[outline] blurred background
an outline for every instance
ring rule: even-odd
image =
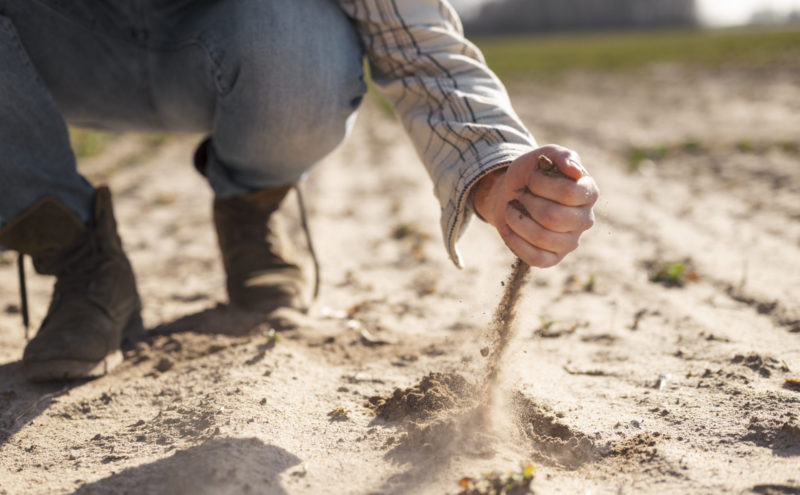
[[[576,150],[603,191],[595,209],[598,223],[581,238],[581,247],[553,269],[534,271],[512,349],[514,385],[537,409],[530,417],[537,493],[684,493],[799,494],[800,424],[798,419],[800,350],[800,0],[451,0],[463,15],[465,29],[508,88],[516,112],[540,143],[558,143]],[[158,337],[135,351],[113,376],[71,390],[25,386],[16,372],[25,343],[20,323],[15,259],[10,252],[0,254],[0,493],[71,493],[87,479],[83,492],[162,492],[182,459],[193,461],[212,441],[244,439],[269,448],[267,468],[285,452],[304,456],[302,471],[265,474],[247,463],[233,479],[287,493],[375,492],[379,476],[413,481],[400,430],[366,426],[364,398],[412,383],[431,370],[463,369],[476,354],[512,258],[489,225],[475,220],[461,243],[467,269],[454,270],[441,246],[438,205],[431,192],[431,183],[389,105],[372,90],[350,139],[311,173],[306,186],[311,225],[322,266],[322,292],[316,306],[326,322],[283,340],[274,351],[263,340],[214,335],[225,284],[210,218],[211,191],[189,163],[200,136],[114,134],[72,127],[70,136],[83,173],[95,184],[108,183],[114,192],[117,219],[145,301],[144,320]],[[514,467],[503,448],[486,457],[482,439],[449,463],[455,471],[441,490],[420,485],[404,491],[451,492],[460,476]],[[32,328],[45,316],[52,280],[28,277]],[[589,438],[603,454],[577,470]],[[230,460],[253,456],[236,447]],[[330,410],[353,413],[341,423]],[[234,333],[249,328],[231,323]]]
[[[623,68],[635,68],[662,62],[684,63],[711,68],[732,64],[768,67],[776,64],[797,67],[800,60],[800,0],[451,0],[463,21],[467,36],[481,47],[491,67],[504,79],[545,73],[557,74],[574,68],[605,71]]]
[[[700,25],[712,27],[734,26],[747,24],[770,25],[800,22],[800,0],[578,0],[452,0],[453,4],[462,16],[470,33],[506,33],[510,31],[524,32],[546,30],[683,26]]]

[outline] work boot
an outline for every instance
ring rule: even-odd
[[[280,205],[292,186],[264,189],[250,194],[228,198],[215,198],[213,208],[213,215],[227,280],[227,289],[231,305],[241,309],[267,313],[279,308],[286,307],[302,311],[307,309],[303,299],[305,281],[301,270],[297,263],[294,251],[281,224]]]
[[[116,227],[109,190],[104,187],[96,191],[94,218],[85,226],[73,212],[57,199],[50,197],[40,200],[0,231],[0,244],[31,256],[38,273],[56,276],[56,281],[51,303],[46,316],[37,334],[26,346],[23,357],[23,373],[29,381],[65,380],[102,376],[122,361],[121,345],[123,336],[136,339],[143,331],[140,315],[141,306],[131,266],[123,251]]]

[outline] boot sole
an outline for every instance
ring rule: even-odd
[[[22,371],[25,378],[32,382],[63,381],[94,378],[106,375],[123,361],[123,354],[121,349],[116,349],[99,361],[69,360],[54,360],[35,362],[23,362]],[[141,317],[138,311],[130,319],[122,333],[123,341],[134,342],[141,339],[145,333]]]
[[[22,371],[26,379],[33,382],[48,381],[61,381],[100,377],[106,374],[123,361],[123,355],[121,350],[116,350],[98,362],[91,362],[75,360],[58,360],[28,363],[23,363]]]

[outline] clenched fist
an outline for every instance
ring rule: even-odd
[[[473,196],[474,206],[479,215],[496,228],[508,248],[529,265],[543,268],[557,264],[570,252],[578,247],[580,235],[594,224],[593,206],[598,198],[599,191],[597,185],[580,163],[580,159],[575,152],[557,145],[547,145],[519,157],[506,168],[495,171],[482,178],[475,187]],[[538,162],[541,155],[548,157],[560,173],[544,173],[539,169]]]

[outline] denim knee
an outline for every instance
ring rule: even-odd
[[[226,15],[235,19],[227,25],[236,29],[207,31],[203,38],[214,64],[215,83],[218,94],[217,108],[205,170],[217,196],[230,196],[297,181],[318,161],[333,150],[347,136],[366,88],[363,77],[362,49],[354,27],[335,4],[328,0],[298,1],[294,0],[243,0],[238,2],[220,2],[231,10]]]

